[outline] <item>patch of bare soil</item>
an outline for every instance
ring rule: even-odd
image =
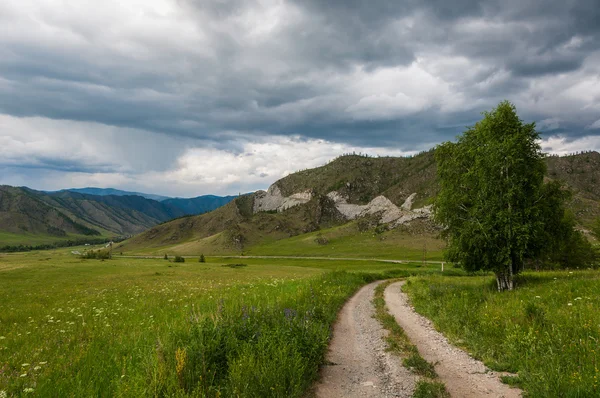
[[[463,398],[478,397],[502,397],[506,398],[521,397],[522,391],[502,383],[499,378],[500,374],[490,370],[481,362],[471,357],[464,351],[450,344],[442,334],[436,331],[428,319],[416,313],[409,303],[407,295],[401,291],[403,281],[389,285],[385,291],[385,301],[390,313],[395,317],[397,323],[402,327],[412,343],[416,345],[422,357],[429,362],[435,365],[435,369],[451,396]]]

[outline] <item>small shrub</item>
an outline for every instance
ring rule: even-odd
[[[166,253],[164,256],[164,260],[168,260],[168,256]]]
[[[444,384],[439,382],[433,382],[421,380],[417,384],[415,390],[413,394],[413,398],[449,398],[450,396],[446,389]]]
[[[181,256],[175,256],[174,261],[174,262],[179,263],[183,263],[185,262],[185,258]]]
[[[411,354],[403,360],[403,365],[415,373],[419,375],[424,376],[430,378],[436,378],[437,376],[433,365],[422,358],[415,346],[410,348]]]
[[[246,264],[241,263],[238,263],[234,264],[225,264],[221,266],[223,267],[227,267],[234,268],[245,267],[248,265]]]
[[[97,259],[102,260],[109,259],[111,258],[110,253],[109,251],[105,250],[90,250],[88,251],[83,253],[80,257],[80,258],[85,259]]]
[[[389,230],[389,228],[387,224],[379,224],[374,230],[375,234],[381,234]]]
[[[202,254],[201,253],[199,260],[200,263],[205,263],[206,261],[205,256]]]
[[[329,241],[327,238],[320,234],[318,234],[315,239],[315,242],[320,245],[326,245],[330,242]]]

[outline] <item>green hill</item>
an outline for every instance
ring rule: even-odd
[[[342,156],[324,166],[291,174],[273,184],[267,192],[261,191],[241,197],[212,212],[198,216],[179,219],[155,227],[121,244],[118,249],[127,253],[222,254],[254,254],[327,255],[328,251],[346,255],[361,251],[367,255],[389,257],[398,254],[410,254],[411,259],[428,250],[439,253],[441,246],[437,239],[438,231],[428,220],[426,209],[419,209],[430,203],[437,190],[435,157],[432,150],[412,157],[399,158],[389,157],[374,158],[354,155]],[[600,181],[600,154],[592,152],[569,156],[548,158],[548,178],[561,180],[575,192],[570,205],[580,225],[585,228],[596,217],[600,216],[600,191],[595,181]],[[361,236],[372,241],[367,247],[361,243]],[[337,250],[332,249],[337,239]]]
[[[103,196],[89,195],[65,191],[53,193],[38,192],[27,188],[0,186],[0,246],[22,244],[37,245],[69,239],[131,235],[142,232],[159,223],[184,215],[179,208],[137,196]]]

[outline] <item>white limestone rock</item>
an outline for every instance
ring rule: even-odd
[[[306,191],[292,194],[288,197],[284,197],[281,192],[281,191],[277,185],[272,184],[267,191],[260,191],[256,192],[253,209],[254,213],[265,211],[271,211],[275,210],[280,212],[295,206],[306,203],[312,199],[312,194],[310,191]]]

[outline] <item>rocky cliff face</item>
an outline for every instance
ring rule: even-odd
[[[309,190],[302,192],[295,193],[289,196],[283,196],[279,187],[275,184],[272,184],[267,191],[258,191],[255,193],[253,209],[254,213],[257,213],[263,211],[276,211],[280,212],[301,204],[308,203],[312,198],[312,194]]]
[[[348,203],[348,199],[344,194],[337,191],[331,191],[325,196],[332,201],[335,207],[344,218],[346,220],[353,220],[361,217],[370,216],[377,216],[380,224],[388,224],[391,228],[408,223],[413,220],[421,218],[429,218],[431,214],[431,206],[427,206],[423,208],[412,210],[412,205],[417,195],[416,193],[409,195],[405,200],[403,204],[399,207],[383,195],[380,195],[371,200],[368,204],[363,205]],[[275,211],[282,212],[296,206],[308,203],[313,198],[312,191],[306,191],[294,193],[284,197],[278,185],[274,184],[266,191],[260,191],[255,194],[253,209],[254,214],[261,212]]]

